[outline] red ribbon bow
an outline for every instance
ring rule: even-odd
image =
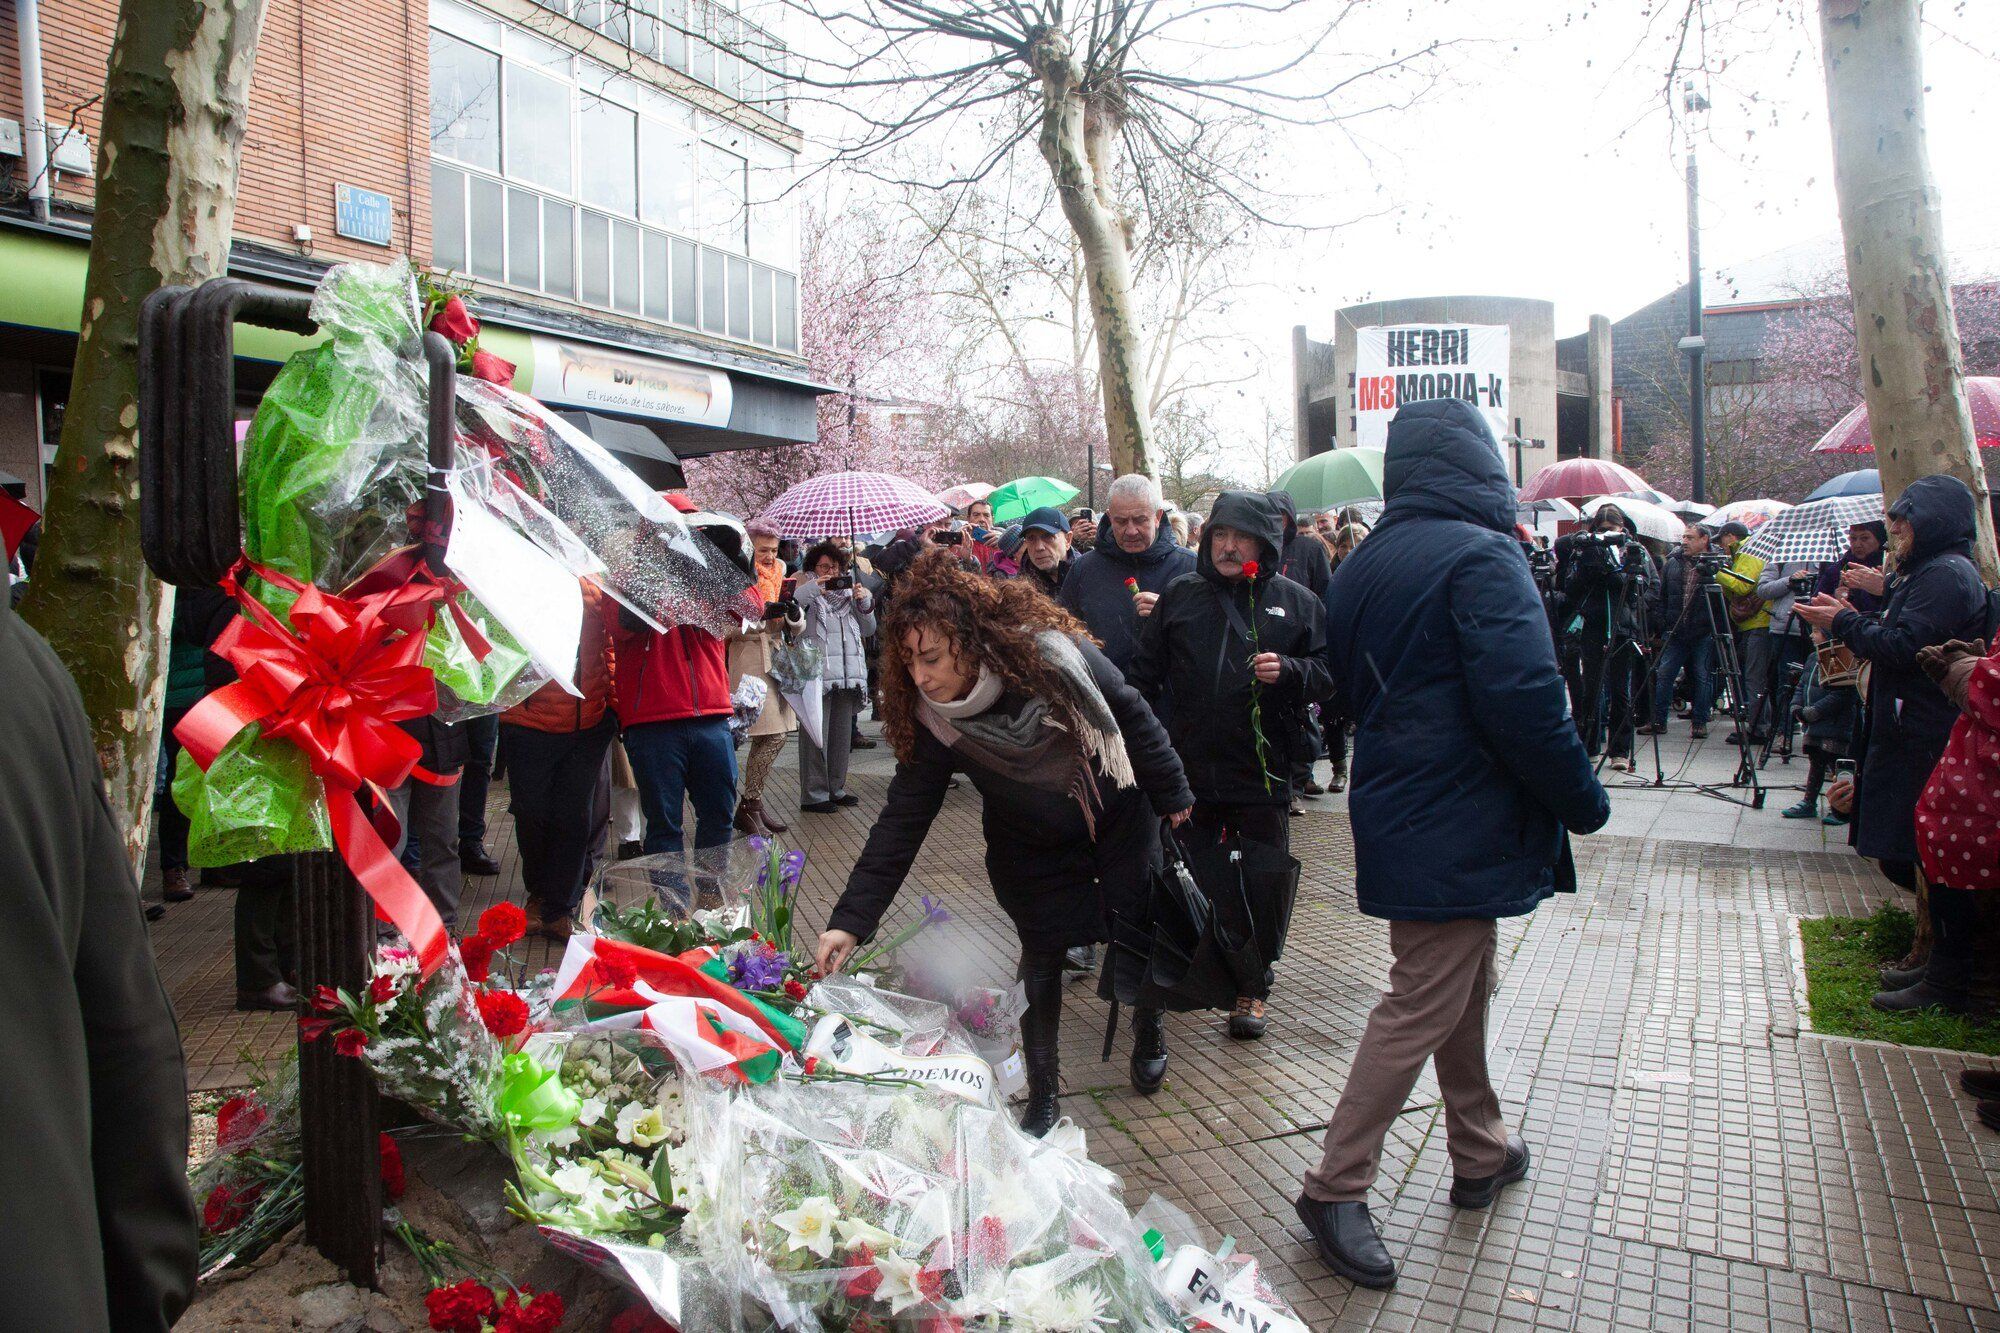
[[[438,708],[434,676],[421,660],[435,602],[451,599],[452,588],[417,562],[400,569],[401,580],[387,584],[371,575],[360,583],[380,589],[350,598],[330,594],[243,558],[220,583],[250,616],[231,620],[211,649],[237,669],[239,680],[201,699],[174,732],[204,772],[242,728],[259,723],[263,735],[296,744],[322,782],[336,846],[384,918],[395,924],[414,945],[426,976],[444,959],[447,932],[435,908],[389,850],[401,833],[385,793],[411,777],[440,786],[453,782],[420,768],[421,745],[394,723],[429,715]],[[287,627],[238,581],[244,570],[297,596]],[[371,823],[355,797],[365,787],[375,795],[376,817]]]

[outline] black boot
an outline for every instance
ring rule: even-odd
[[[1927,886],[1928,906],[1933,926],[1930,957],[1921,979],[1902,989],[1880,992],[1870,1000],[1875,1008],[1895,1013],[1934,1007],[1956,1014],[1975,1015],[1988,1007],[1975,997],[1973,984],[1979,961],[1976,955],[1976,906],[1972,897],[1977,892],[1934,884]]]
[[[1059,1068],[1057,1043],[1060,1030],[1064,952],[1059,949],[1051,952],[1023,953],[1019,969],[1029,1007],[1021,1017],[1023,1054],[1028,1082],[1027,1096],[1020,1123],[1023,1132],[1038,1138],[1046,1134],[1059,1117]]]
[[[1140,1007],[1133,1010],[1134,1044],[1130,1062],[1130,1078],[1133,1089],[1149,1097],[1162,1086],[1167,1066],[1167,1054],[1163,1014],[1161,1010]]]

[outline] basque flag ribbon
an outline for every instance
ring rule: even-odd
[[[434,677],[421,659],[435,602],[453,603],[453,587],[419,563],[406,566],[398,579],[363,578],[373,589],[352,597],[334,595],[244,558],[219,583],[249,617],[233,619],[211,648],[237,671],[239,680],[204,697],[175,728],[175,735],[204,772],[241,730],[256,723],[264,736],[288,741],[303,751],[322,785],[336,847],[383,917],[398,927],[417,951],[424,976],[444,961],[448,940],[440,915],[390,851],[402,831],[385,794],[411,777],[438,786],[456,781],[420,767],[421,745],[395,723],[429,715],[438,708]],[[245,572],[297,596],[284,624],[241,583]],[[374,796],[375,817],[365,815],[356,796],[365,788]]]

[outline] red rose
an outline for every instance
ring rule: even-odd
[[[237,1096],[226,1100],[217,1111],[216,1130],[218,1149],[225,1152],[233,1150],[246,1142],[268,1122],[268,1113],[261,1103],[251,1097]]]
[[[348,1028],[335,1035],[334,1046],[337,1053],[344,1056],[359,1057],[368,1045],[369,1038],[365,1032],[358,1028]]]
[[[299,1037],[301,1041],[310,1042],[318,1040],[333,1024],[333,1020],[328,1018],[302,1018],[299,1022]]]
[[[784,984],[785,995],[795,1000],[803,1000],[807,994],[807,989],[797,978],[788,978]]]
[[[1255,579],[1260,574],[1260,564],[1257,560],[1243,561],[1242,568],[1246,578]]]
[[[527,1024],[528,1012],[526,1004],[511,991],[482,990],[476,994],[476,1003],[481,1019],[491,1034],[498,1038],[504,1038],[519,1034]]]
[[[312,999],[312,1008],[319,1013],[329,1014],[341,1011],[344,1007],[336,991],[327,985],[321,984],[315,987]]]
[[[471,372],[476,378],[505,387],[510,386],[513,380],[516,368],[514,364],[496,355],[483,351],[475,351],[471,359]]]
[[[596,960],[600,971],[609,985],[628,990],[638,981],[638,966],[629,959],[622,957],[598,957]]]
[[[383,1132],[378,1135],[380,1162],[380,1172],[385,1194],[391,1202],[399,1200],[405,1192],[407,1180],[399,1145],[390,1134]]]
[[[521,906],[508,902],[492,905],[480,915],[477,934],[489,940],[497,947],[504,947],[523,938],[527,923],[525,911]]]
[[[203,1229],[212,1234],[228,1231],[241,1224],[262,1192],[261,1185],[253,1183],[234,1191],[226,1184],[217,1184],[204,1201],[202,1217]]]
[[[369,985],[369,1000],[379,1006],[393,998],[398,990],[395,979],[386,975],[374,978]]]
[[[426,1294],[425,1303],[431,1329],[446,1333],[481,1333],[486,1320],[497,1308],[492,1291],[474,1279],[467,1279],[453,1285],[436,1288]]]
[[[476,984],[484,984],[489,977],[492,959],[497,947],[493,941],[482,935],[472,935],[461,940],[459,946],[460,958],[469,980]]]
[[[462,345],[478,334],[480,329],[479,322],[470,315],[459,296],[449,297],[433,317],[429,326],[430,330],[440,333],[455,345]]]

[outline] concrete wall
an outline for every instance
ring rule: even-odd
[[[1330,366],[1323,358],[1294,354],[1302,373],[1299,393],[1300,413],[1333,418],[1331,442],[1323,436],[1300,441],[1301,456],[1355,443],[1351,385],[1355,374],[1356,330],[1361,327],[1414,323],[1500,324],[1510,328],[1509,405],[1516,432],[1527,442],[1519,451],[1520,480],[1524,481],[1557,458],[1556,346],[1553,303],[1529,298],[1490,296],[1444,296],[1373,302],[1336,311]],[[1506,450],[1511,466],[1516,451],[1510,446]]]

